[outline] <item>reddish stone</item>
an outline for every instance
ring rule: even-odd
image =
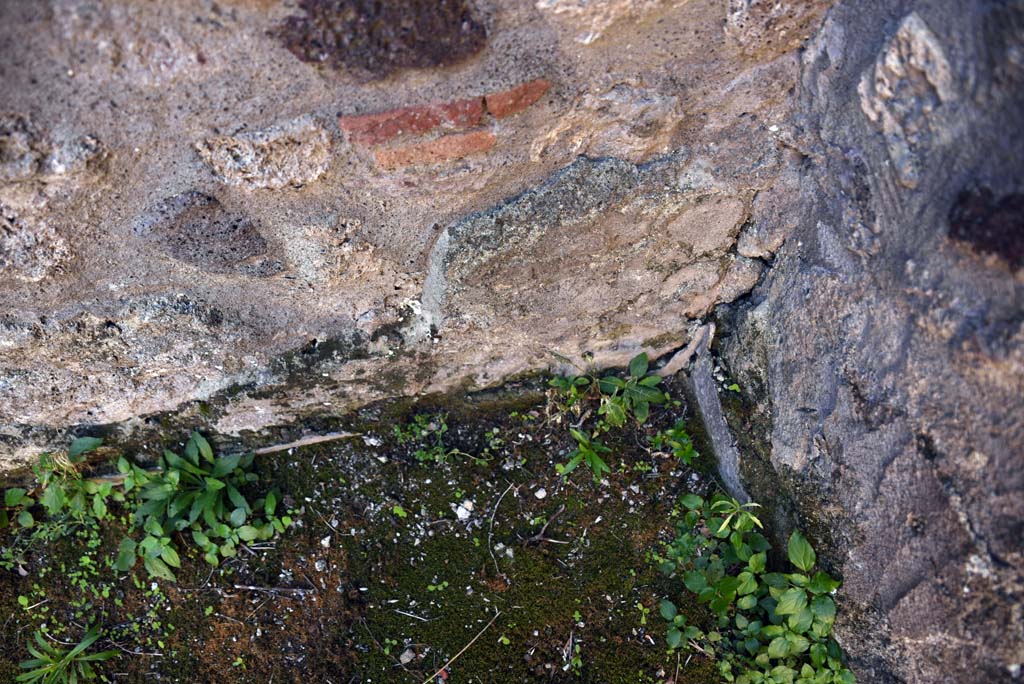
[[[433,164],[451,161],[476,153],[483,152],[493,147],[496,141],[494,134],[485,128],[461,133],[453,133],[436,139],[395,148],[379,149],[374,156],[379,167],[388,170],[414,165]]]
[[[540,99],[547,91],[551,85],[550,81],[543,79],[538,79],[520,85],[510,90],[485,95],[486,106],[489,113],[496,118],[501,119],[519,113]]]
[[[378,113],[354,116],[339,116],[339,125],[340,129],[349,134],[349,138],[352,142],[367,145],[377,145],[402,135],[422,135],[443,124],[458,128],[466,128],[479,124],[483,114],[483,99],[478,97],[453,102],[405,107]]]

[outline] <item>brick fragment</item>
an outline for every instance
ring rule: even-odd
[[[509,90],[489,94],[485,96],[486,106],[489,113],[496,118],[501,119],[521,112],[541,98],[551,86],[550,80],[542,79],[537,79],[523,84]]]
[[[462,133],[455,133],[443,136],[434,140],[410,144],[405,146],[378,150],[375,155],[378,166],[386,170],[393,170],[400,167],[441,163],[456,160],[472,154],[486,151],[493,147],[497,139],[490,130],[478,129]]]
[[[472,127],[479,124],[483,114],[483,98],[477,97],[444,103],[438,103],[405,107],[371,114],[339,117],[339,128],[348,134],[352,142],[371,146],[386,142],[402,135],[422,135],[444,124],[459,129]]]

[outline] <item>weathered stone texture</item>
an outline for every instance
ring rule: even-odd
[[[809,133],[798,144],[814,161],[803,175],[796,231],[778,251],[774,267],[743,308],[721,349],[741,386],[761,389],[760,419],[772,429],[761,450],[772,466],[769,475],[747,463],[752,495],[775,500],[795,522],[813,530],[845,582],[839,602],[849,616],[837,629],[861,682],[1017,681],[1024,650],[1024,527],[1024,350],[1023,281],[1019,258],[1022,230],[1020,204],[1024,110],[1018,61],[1024,7],[995,3],[905,3],[900,15],[886,21],[887,2],[840,4],[806,51],[801,93]],[[1004,22],[996,41],[992,21]]]
[[[228,183],[253,188],[268,188],[275,189],[287,186],[300,186],[314,181],[323,174],[330,160],[330,142],[327,132],[316,123],[299,121],[288,125],[254,133],[231,136],[218,136],[206,139],[196,145],[201,157],[219,177]]]
[[[233,435],[330,414],[382,397],[483,387],[590,352],[598,367],[624,363],[641,348],[656,356],[687,346],[712,316],[720,316],[719,337],[711,346],[757,404],[744,416],[738,472],[752,496],[771,502],[779,530],[796,520],[810,530],[825,562],[844,576],[842,637],[861,682],[1006,681],[1021,656],[1022,323],[1021,132],[1024,122],[1024,9],[1017,1],[960,3],[949,0],[494,0],[394,3],[360,0],[9,1],[0,8],[0,469],[86,430],[137,431],[152,414],[172,411],[180,421]]]

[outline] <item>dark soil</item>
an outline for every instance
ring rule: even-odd
[[[650,450],[646,438],[685,416],[685,407],[656,408],[647,424],[608,435],[613,472],[598,484],[583,467],[564,480],[554,472],[572,446],[567,423],[573,416],[552,417],[540,386],[528,382],[483,395],[379,404],[341,421],[354,437],[257,458],[261,479],[254,489],[278,488],[297,522],[283,534],[212,569],[184,537],[178,540],[184,562],[176,583],[154,582],[140,569],[120,577],[106,564],[124,533],[124,521],[106,521],[95,550],[70,535],[31,559],[25,578],[11,571],[0,576],[0,680],[12,682],[32,632],[42,626],[66,642],[79,639],[89,621],[100,621],[106,636],[95,646],[120,653],[102,666],[111,682],[244,682],[275,683],[426,682],[451,659],[438,682],[717,682],[717,672],[706,659],[668,653],[657,602],[670,594],[699,623],[705,610],[688,603],[677,579],[664,578],[655,567],[661,542],[671,538],[680,495],[716,486],[702,471]],[[419,444],[399,443],[392,431],[421,415],[446,416],[445,447],[474,455],[452,455],[446,463],[420,462],[412,455]],[[68,576],[86,550],[97,568],[72,581]],[[18,604],[24,595],[31,610]]]

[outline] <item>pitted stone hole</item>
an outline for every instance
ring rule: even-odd
[[[255,260],[267,252],[267,244],[253,220],[246,216],[227,209],[215,197],[193,191],[167,199],[156,207],[149,219],[135,231],[150,241],[166,254],[176,259],[215,273],[238,272],[260,277],[272,275],[284,269],[280,261],[267,259]]]
[[[305,14],[288,17],[276,33],[284,46],[302,61],[320,63],[335,69],[348,69],[369,80],[384,78],[398,69],[432,67],[454,64],[481,51],[488,37],[483,23],[476,18],[471,0],[405,0],[401,2],[381,2],[377,0],[299,0],[298,7]]]
[[[949,237],[982,253],[996,255],[1006,261],[1012,269],[1017,270],[1024,266],[1024,194],[1014,193],[997,198],[989,188],[964,190],[958,197],[949,214]]]

